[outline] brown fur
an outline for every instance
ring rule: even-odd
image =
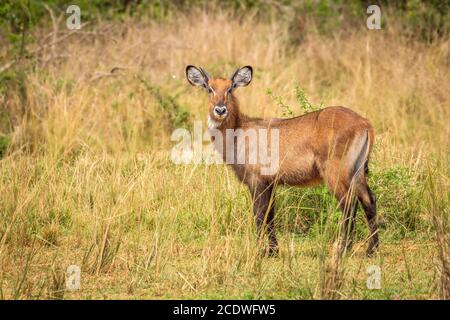
[[[218,151],[225,157],[227,150],[226,129],[243,130],[263,128],[268,130],[279,129],[279,168],[275,175],[261,175],[259,164],[231,164],[238,178],[250,188],[254,202],[254,210],[260,235],[268,231],[270,242],[269,253],[273,254],[277,252],[277,243],[275,235],[274,220],[273,189],[278,184],[301,186],[312,186],[325,183],[338,200],[344,215],[341,253],[351,246],[356,209],[356,198],[360,201],[365,211],[371,235],[369,243],[368,254],[372,253],[378,246],[378,228],[376,220],[375,198],[367,184],[367,163],[374,141],[374,130],[369,121],[348,108],[339,106],[327,108],[290,119],[267,119],[251,118],[241,113],[237,99],[233,93],[227,92],[233,82],[227,78],[209,79],[208,84],[213,91],[210,97],[209,110],[210,118],[218,122],[217,129],[221,131],[224,138],[223,149]],[[221,121],[215,117],[213,110],[218,103],[224,103],[228,111],[226,118]],[[251,146],[245,144],[247,151]]]

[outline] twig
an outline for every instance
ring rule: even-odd
[[[2,66],[0,68],[0,73],[4,72],[5,71],[14,65],[17,61],[18,60],[12,60]]]
[[[181,272],[177,272],[177,273],[185,282],[194,292],[198,292],[197,291],[193,285],[185,278]]]
[[[53,10],[45,3],[42,4],[49,13],[52,21],[53,29],[53,42],[57,40],[58,30],[58,22],[55,17]],[[54,45],[50,47],[54,56],[55,53],[55,49]]]
[[[34,55],[38,53],[46,48],[51,47],[59,43],[76,34],[78,34],[77,30],[70,32],[59,38],[47,44],[42,45],[36,49],[30,52],[31,55]],[[13,59],[2,66],[0,66],[0,73],[5,71],[13,66],[18,61],[17,59]],[[87,22],[82,25],[82,27],[83,27],[91,23]]]
[[[92,82],[100,79],[106,77],[116,77],[121,74],[117,72],[120,70],[125,70],[130,68],[126,67],[113,67],[110,72],[98,72],[88,80],[91,82]]]
[[[44,66],[48,64],[50,61],[59,59],[63,59],[72,57],[72,55],[70,54],[54,54],[56,55],[52,55],[45,59],[40,59],[40,60]]]

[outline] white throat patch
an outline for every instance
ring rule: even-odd
[[[217,129],[220,125],[221,123],[212,119],[211,116],[208,116],[207,125],[208,123],[208,129],[213,130],[213,129]]]

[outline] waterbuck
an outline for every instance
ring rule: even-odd
[[[241,113],[238,101],[234,93],[236,88],[246,86],[252,81],[253,71],[251,65],[237,69],[230,78],[212,78],[204,69],[189,65],[186,68],[187,81],[192,85],[202,87],[209,93],[209,109],[208,126],[210,130],[217,132],[211,137],[217,137],[217,133],[221,133],[221,143],[216,145],[216,149],[223,157],[228,159],[228,155],[240,153],[248,154],[257,149],[255,143],[241,144],[241,151],[237,150],[236,140],[250,137],[249,132],[277,132],[278,141],[270,144],[268,153],[272,154],[277,153],[279,164],[274,172],[262,172],[260,162],[255,163],[228,161],[240,181],[247,185],[252,195],[254,213],[259,236],[268,235],[269,242],[268,255],[274,255],[279,253],[274,224],[274,206],[273,191],[276,185],[313,186],[324,183],[336,198],[343,213],[342,239],[338,249],[341,254],[350,248],[352,243],[358,202],[362,204],[368,224],[370,235],[367,254],[371,255],[378,246],[378,226],[376,214],[376,199],[367,182],[369,156],[374,142],[374,129],[368,120],[349,109],[341,106],[329,107],[300,116],[287,119],[268,119],[252,118]],[[240,132],[230,136],[229,132]]]

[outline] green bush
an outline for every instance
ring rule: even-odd
[[[267,95],[271,98],[282,111],[282,118],[288,118],[304,114],[322,109],[325,106],[321,103],[317,105],[312,104],[309,100],[304,89],[303,89],[297,84],[294,88],[294,93],[296,101],[300,110],[296,112],[285,102],[284,98],[280,95],[275,95],[269,87],[266,91]]]
[[[7,136],[0,135],[0,159],[6,154],[9,143],[9,140]]]
[[[405,237],[427,228],[427,224],[421,216],[422,210],[421,198],[424,190],[423,186],[424,184],[419,174],[413,172],[411,168],[404,166],[398,165],[384,171],[374,171],[370,178],[369,184],[377,197],[377,207],[382,223],[386,229],[390,229],[391,233],[394,237]]]
[[[423,181],[407,167],[399,165],[384,171],[374,171],[369,178],[369,185],[376,195],[377,199],[377,209],[382,230],[389,230],[390,240],[394,241],[411,236],[428,228],[429,224],[422,216],[422,207]],[[277,191],[277,222],[281,229],[302,236],[315,238],[323,233],[327,224],[328,228],[327,236],[331,239],[336,234],[337,228],[342,218],[342,214],[338,208],[337,202],[325,186],[313,188],[297,188],[293,187],[281,188]],[[367,231],[364,212],[359,205],[356,228],[356,239],[361,239],[367,235]]]

